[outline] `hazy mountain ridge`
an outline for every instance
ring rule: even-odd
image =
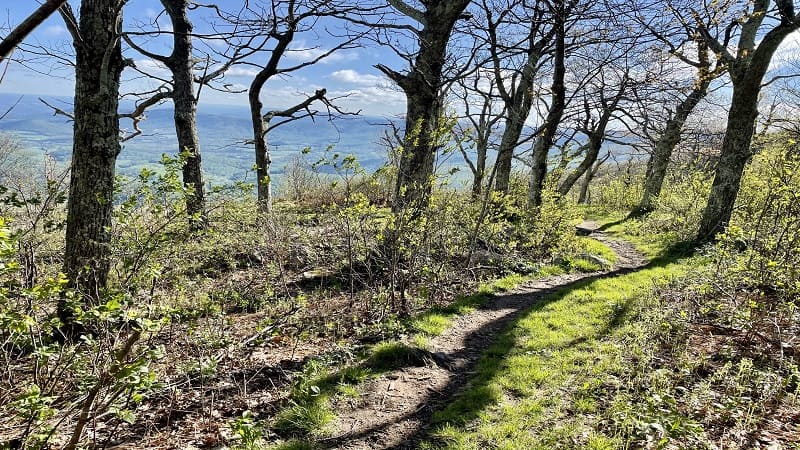
[[[306,159],[313,162],[320,158],[331,144],[336,152],[355,155],[366,169],[373,170],[381,166],[386,158],[386,149],[378,144],[388,119],[378,117],[349,117],[331,122],[323,115],[314,120],[305,119],[282,125],[270,133],[273,167],[273,173],[279,177],[287,163],[307,146],[312,150]],[[201,105],[197,115],[204,169],[208,182],[219,183],[245,180],[254,182],[252,170],[254,159],[252,147],[245,142],[252,138],[249,111],[245,106]],[[23,147],[35,154],[50,154],[57,162],[69,161],[72,148],[72,124],[64,115],[54,116],[52,110],[31,95],[26,95],[0,123],[0,132],[12,133],[18,137]],[[168,103],[147,112],[146,119],[139,124],[143,134],[123,143],[123,149],[117,160],[118,172],[133,176],[143,168],[157,164],[163,154],[176,154],[178,150],[174,131],[172,106]],[[0,111],[5,111],[21,99],[19,94],[0,94]],[[56,106],[68,109],[71,98],[46,99]],[[131,120],[122,119],[121,126],[122,130],[131,131]],[[123,104],[121,110],[131,109]]]

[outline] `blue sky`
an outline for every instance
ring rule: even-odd
[[[399,70],[404,69],[404,63],[391,52],[373,46],[339,52],[318,64],[304,69],[287,78],[270,80],[263,92],[263,101],[267,109],[281,108],[295,104],[307,93],[313,93],[316,89],[327,88],[331,96],[349,95],[339,103],[351,111],[360,110],[366,116],[395,116],[405,112],[405,97],[373,66],[380,62]],[[73,96],[72,70],[58,64],[54,58],[39,58],[26,66],[15,62],[11,63],[0,86],[0,93],[19,93],[40,96]],[[70,48],[69,36],[60,17],[54,14],[26,40],[26,44]],[[292,51],[287,56],[287,63],[297,63],[332,46],[335,42],[325,41],[323,32],[298,36]],[[37,0],[0,0],[0,28],[6,29],[17,24],[38,6]],[[125,12],[125,28],[130,29],[138,22],[149,22],[159,15],[162,10],[159,0],[129,0]],[[797,56],[800,51],[800,33],[793,33],[783,44],[773,59],[773,68],[796,72]],[[246,106],[246,95],[225,94],[205,89],[201,98],[201,108],[211,108],[217,104]],[[254,67],[241,66],[232,68],[223,82],[245,90],[255,71]],[[166,77],[167,71],[128,48],[125,56],[135,60],[138,67]],[[124,77],[128,80],[123,86],[123,91],[128,92],[157,87],[157,83],[140,80],[131,80],[137,74],[127,71]],[[192,16],[197,32],[209,30],[205,12],[195,12]],[[220,7],[235,10],[241,6],[243,0],[217,0]],[[146,47],[157,52],[168,53],[170,47],[150,45]],[[161,15],[159,22],[167,25],[168,19]],[[74,9],[79,7],[79,0],[71,0]]]
[[[404,64],[391,53],[374,48],[359,48],[342,51],[289,77],[271,80],[264,89],[262,98],[267,109],[286,107],[303,99],[303,93],[311,93],[320,88],[326,88],[331,96],[349,96],[339,102],[350,110],[361,110],[365,116],[393,116],[405,112],[404,96],[372,66],[380,62],[402,70]],[[16,93],[43,96],[73,96],[72,71],[50,58],[37,58],[26,66],[12,61],[0,86],[0,93]],[[59,15],[54,15],[39,27],[25,42],[30,45],[69,48],[70,38]],[[324,40],[324,34],[314,33],[299,36],[293,46],[294,51],[287,54],[287,63],[297,63],[332,46],[334,42]],[[0,27],[7,30],[20,22],[39,5],[33,0],[3,0],[0,6]],[[158,0],[129,0],[125,13],[126,30],[138,21],[150,21],[163,11]],[[201,107],[222,104],[247,106],[246,94],[226,94],[205,89],[201,98]],[[225,78],[224,82],[245,90],[255,71],[253,67],[242,66],[233,68]],[[158,86],[155,82],[135,79],[135,73],[127,72],[122,76],[127,80],[123,85],[123,92]],[[139,68],[151,70],[157,74],[166,74],[165,70],[129,48],[124,56],[134,59]],[[196,31],[209,30],[202,12],[192,15]],[[217,2],[222,8],[239,8],[241,0],[222,0]],[[167,53],[170,48],[151,45],[147,49]],[[77,0],[69,1],[75,10],[80,6]],[[168,18],[162,16],[158,22],[168,24]]]

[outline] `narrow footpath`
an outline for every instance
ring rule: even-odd
[[[437,358],[438,365],[426,367],[409,367],[387,373],[363,384],[361,397],[354,403],[337,405],[338,420],[332,437],[322,442],[327,448],[348,449],[416,449],[419,440],[424,438],[432,414],[447,404],[468,382],[480,357],[500,332],[538,301],[550,294],[590,278],[607,277],[636,270],[646,264],[647,260],[627,242],[611,239],[598,230],[598,223],[585,221],[578,227],[616,252],[618,260],[612,269],[604,272],[566,274],[528,282],[511,291],[499,294],[476,311],[457,317],[450,329],[430,340],[430,349]]]

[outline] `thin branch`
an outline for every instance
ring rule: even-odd
[[[53,110],[53,116],[63,115],[71,120],[75,120],[74,114],[70,113],[50,104],[46,101],[40,97],[39,100],[41,102]]]

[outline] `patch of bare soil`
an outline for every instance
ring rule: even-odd
[[[445,333],[431,340],[430,347],[437,360],[437,366],[404,368],[387,373],[365,384],[360,399],[337,405],[337,432],[324,443],[329,448],[352,449],[393,449],[414,448],[424,435],[432,413],[447,403],[467,383],[481,355],[499,333],[529,308],[549,294],[569,287],[584,280],[636,269],[644,265],[647,260],[628,243],[611,239],[597,231],[598,223],[584,222],[579,227],[592,237],[602,241],[617,253],[619,261],[610,271],[590,274],[566,274],[528,282],[511,291],[498,295],[475,312],[459,316]]]

